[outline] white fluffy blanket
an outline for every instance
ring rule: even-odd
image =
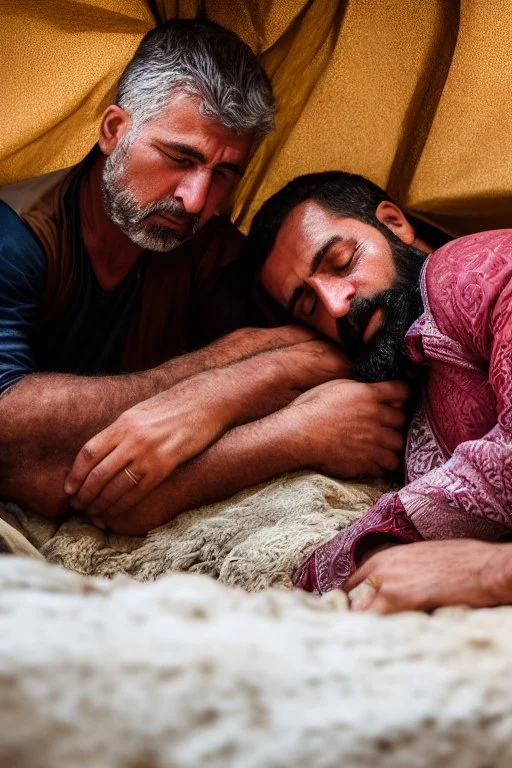
[[[211,575],[226,584],[241,586],[250,592],[273,586],[290,587],[290,574],[318,544],[327,540],[366,511],[387,487],[381,483],[344,483],[313,472],[302,472],[281,477],[270,483],[247,490],[224,502],[203,507],[180,515],[171,523],[153,531],[144,539],[105,534],[86,522],[83,517],[74,517],[58,527],[53,523],[23,512],[15,505],[7,505],[0,513],[4,519],[22,533],[48,561],[61,564],[81,574],[112,577],[117,574],[127,574],[141,581],[150,580],[174,570]]]
[[[175,573],[145,585],[123,577],[107,580],[80,576],[43,562],[6,556],[0,559],[0,764],[8,768],[252,768],[507,768],[512,764],[512,644],[512,610],[438,612],[433,616],[410,614],[386,618],[342,612],[343,595],[337,591],[320,600],[299,591],[269,590],[251,595],[202,576]]]

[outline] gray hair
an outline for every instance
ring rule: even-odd
[[[200,20],[172,20],[146,34],[120,79],[116,103],[130,114],[132,121],[132,135],[145,123],[154,118],[167,106],[174,93],[179,92],[199,97],[201,101],[200,111],[203,116],[220,123],[237,136],[252,131],[257,138],[261,138],[274,128],[275,104],[269,79],[251,49],[231,31],[213,22]]]

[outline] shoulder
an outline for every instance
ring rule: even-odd
[[[427,262],[424,286],[431,311],[441,331],[463,342],[470,342],[480,347],[486,337],[488,341],[492,314],[503,291],[512,282],[512,228],[477,233],[456,239],[432,253]]]
[[[501,229],[476,233],[455,239],[433,252],[429,258],[427,269],[427,276],[431,279],[438,279],[447,273],[456,278],[464,271],[473,271],[484,274],[488,278],[510,267],[512,260],[512,229]]]
[[[46,274],[47,262],[46,255],[39,240],[27,224],[5,203],[0,200],[0,280],[5,281],[6,277],[21,279],[25,276],[28,280],[37,282],[37,276]]]

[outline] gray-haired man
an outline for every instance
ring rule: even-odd
[[[187,475],[182,484],[179,505],[169,506],[178,493],[168,484],[157,498],[150,493],[176,466],[184,464],[228,432],[284,406],[300,392],[347,373],[346,359],[332,347],[302,328],[236,330],[247,324],[244,281],[237,260],[242,237],[225,217],[214,216],[233,191],[257,143],[273,126],[274,105],[269,81],[249,48],[230,31],[209,22],[174,21],[147,34],[121,79],[116,102],[107,108],[100,123],[99,144],[78,167],[1,190],[0,212],[0,494],[50,517],[62,513],[70,503],[87,510],[100,526],[102,511],[123,499],[135,511],[135,520],[108,524],[124,532],[144,532],[177,511],[204,499],[196,494],[205,470]],[[215,495],[226,495],[240,485],[240,447],[230,438],[207,469],[215,481]],[[264,450],[267,460],[243,461],[254,470],[245,480],[254,482],[276,472],[266,440],[279,450],[279,436],[256,430],[242,439],[253,459]],[[371,442],[379,444],[378,429]],[[352,474],[365,468],[349,467]]]

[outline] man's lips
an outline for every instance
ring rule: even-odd
[[[366,345],[369,341],[379,329],[382,325],[384,321],[384,310],[379,307],[374,311],[369,320],[366,326],[366,328],[362,336],[362,342]]]
[[[156,214],[151,214],[149,218],[151,218],[159,224],[173,229],[179,232],[184,232],[188,227],[188,220],[181,218],[181,219],[170,216],[164,213],[154,213]]]

